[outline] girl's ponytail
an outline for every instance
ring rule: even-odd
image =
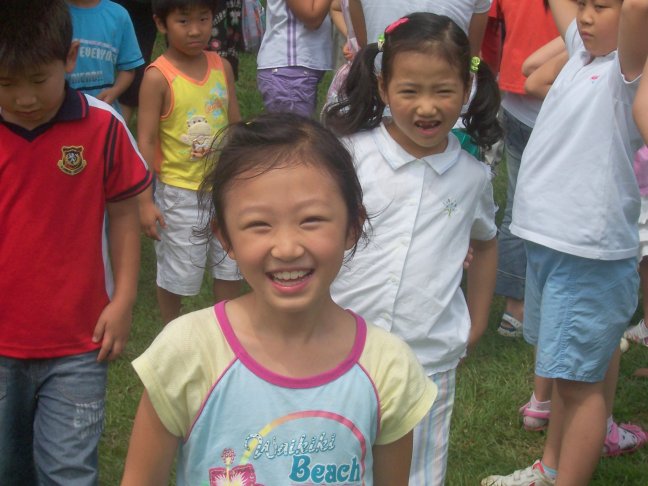
[[[336,134],[341,136],[353,134],[361,130],[374,128],[380,124],[385,106],[380,96],[377,78],[374,67],[376,57],[379,52],[378,45],[374,43],[368,45],[356,54],[349,72],[340,92],[340,101],[329,106],[323,114],[322,119],[323,123]]]
[[[466,113],[462,116],[466,129],[466,131],[480,148],[487,150],[502,137],[503,131],[497,117],[500,104],[500,94],[497,82],[492,72],[486,63],[482,61],[478,64],[475,80],[477,84],[477,89],[475,95],[470,104]]]

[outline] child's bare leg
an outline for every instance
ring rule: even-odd
[[[223,300],[231,300],[240,296],[242,289],[242,280],[228,280],[214,279],[213,284],[213,293],[215,302],[219,302]]]
[[[547,441],[542,462],[558,470],[556,486],[567,485],[574,486],[587,485],[598,463],[605,438],[607,413],[604,382],[588,383],[556,379],[553,392],[552,413]]]
[[[538,401],[543,402],[548,401],[552,399],[552,395],[553,379],[534,375],[534,392],[535,396]]]
[[[505,311],[523,323],[524,309],[524,301],[516,299],[511,297],[507,297],[505,304]]]
[[[165,325],[180,315],[181,303],[181,296],[168,291],[158,286],[157,289],[157,299],[163,324]]]
[[[643,313],[644,311],[644,316],[648,317],[648,257],[644,257],[640,262],[639,267],[639,271],[641,290]]]
[[[613,414],[613,408],[620,366],[620,358],[621,352],[618,346],[613,355],[604,379],[604,386],[607,418]]]

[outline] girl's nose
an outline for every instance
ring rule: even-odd
[[[271,254],[275,258],[284,261],[291,261],[301,257],[304,253],[304,249],[300,241],[296,232],[288,230],[277,231]]]
[[[427,97],[421,99],[417,110],[419,115],[423,115],[428,116],[435,114],[437,110],[436,102],[433,97]]]

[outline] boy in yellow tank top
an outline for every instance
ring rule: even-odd
[[[216,239],[201,242],[193,233],[193,228],[205,226],[200,220],[207,215],[198,206],[198,189],[212,159],[209,155],[214,137],[227,123],[240,121],[239,107],[236,99],[233,72],[230,64],[215,53],[203,51],[210,39],[214,1],[152,0],[154,19],[159,31],[166,35],[168,47],[164,53],[147,68],[141,85],[138,118],[138,145],[146,161],[156,170],[157,182],[154,199],[150,190],[140,198],[140,219],[144,233],[155,240],[157,260],[157,297],[164,324],[179,316],[182,296],[196,295],[200,289],[205,268],[212,268],[214,298],[218,300],[235,298],[240,293],[240,276],[235,263],[229,259]]]

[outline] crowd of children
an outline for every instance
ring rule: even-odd
[[[643,322],[627,328],[636,307],[640,277],[648,296],[647,157],[639,149],[648,136],[647,51],[648,0],[451,1],[267,0],[266,30],[257,59],[257,82],[267,113],[241,121],[235,86],[237,67],[213,50],[220,10],[245,8],[242,1],[151,0],[154,27],[165,38],[165,51],[144,70],[137,96],[125,94],[144,62],[129,13],[139,1],[81,0],[6,0],[0,19],[0,270],[0,484],[94,485],[98,483],[98,443],[103,427],[107,363],[118,358],[126,346],[137,289],[141,232],[155,240],[157,298],[164,329],[132,366],[144,385],[125,461],[122,485],[167,485],[174,464],[177,484],[353,484],[437,486],[445,483],[457,368],[486,331],[493,293],[507,297],[499,334],[523,337],[536,348],[534,395],[520,410],[526,429],[549,428],[542,457],[525,469],[481,480],[484,486],[586,485],[601,458],[638,450],[648,439],[639,425],[614,423],[612,413],[622,337],[648,346],[648,329]],[[347,19],[338,24],[359,34],[353,49],[346,48],[348,71],[319,122],[314,120],[319,80],[332,66],[331,17],[344,10]],[[491,168],[463,150],[462,135],[481,156],[503,137],[508,171],[507,207],[501,228],[496,228]],[[213,280],[214,306],[181,316],[182,297],[198,294],[207,267]],[[137,106],[137,142],[121,115],[119,100],[126,101],[128,119]],[[487,64],[478,57],[487,30],[483,51],[492,53]]]

